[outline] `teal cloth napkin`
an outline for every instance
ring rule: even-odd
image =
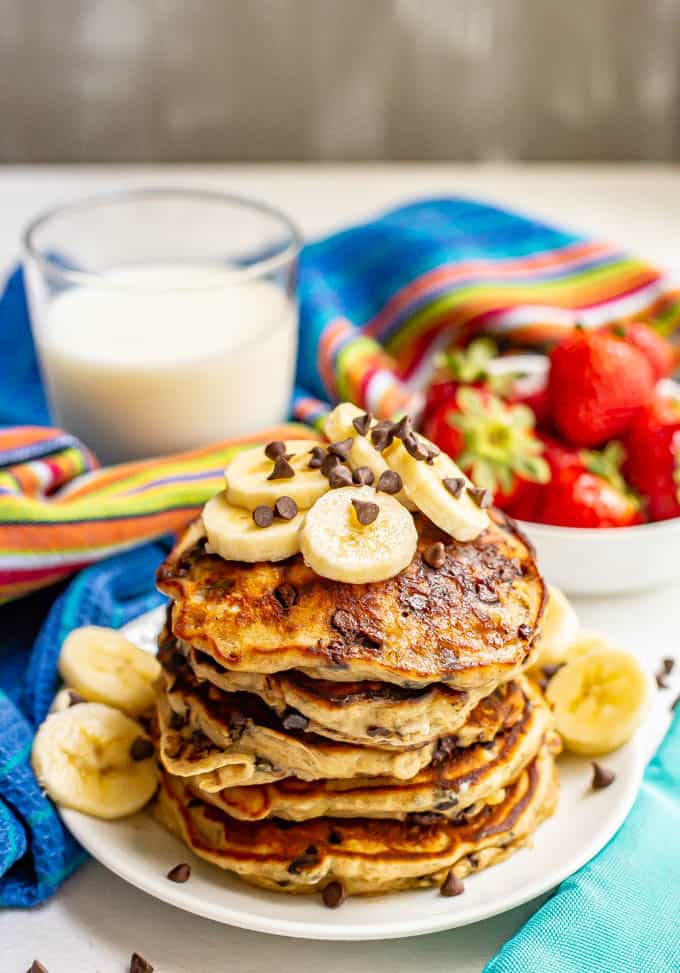
[[[484,973],[680,973],[680,708],[669,731],[647,770],[635,806],[614,839],[589,863],[559,886],[555,894],[518,932],[485,967]]]

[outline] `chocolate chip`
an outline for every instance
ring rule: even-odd
[[[434,459],[440,455],[441,451],[437,447],[432,444],[423,444],[427,454],[426,457],[426,463],[429,465],[433,465]]]
[[[328,447],[328,452],[332,455],[339,457],[342,461],[346,461],[348,458],[354,442],[353,437],[349,437],[344,440],[331,443]]]
[[[271,507],[264,505],[258,505],[253,511],[252,518],[256,525],[261,528],[265,528],[272,525],[274,517],[274,512]]]
[[[284,520],[291,520],[298,514],[298,507],[295,501],[291,498],[287,496],[282,496],[275,501],[274,508],[275,515]]]
[[[666,675],[671,674],[674,668],[675,664],[675,659],[671,657],[667,657],[662,660],[662,666]]]
[[[333,627],[346,637],[351,637],[355,634],[357,626],[356,620],[349,611],[342,609],[336,609],[333,613],[330,620]]]
[[[328,479],[331,489],[335,489],[350,485],[352,484],[352,474],[348,467],[340,465],[332,469],[328,475]]]
[[[149,758],[154,754],[154,746],[151,740],[142,736],[137,736],[130,746],[130,755],[133,761],[139,762]]]
[[[391,444],[394,438],[394,424],[388,420],[383,420],[375,425],[371,431],[371,440],[376,449],[381,452]]]
[[[415,812],[407,815],[407,820],[409,824],[419,826],[428,827],[439,823],[443,820],[443,815],[433,812]]]
[[[131,957],[129,973],[153,973],[154,967],[138,953],[134,952]]]
[[[187,721],[185,716],[177,712],[173,712],[170,717],[170,725],[172,729],[179,730],[185,726]]]
[[[492,500],[492,495],[490,491],[483,488],[473,486],[467,488],[467,492],[471,499],[482,509],[488,508],[491,504]]]
[[[399,493],[403,487],[403,483],[399,474],[391,470],[385,470],[380,476],[376,488],[377,490],[392,495]]]
[[[362,466],[354,470],[352,477],[354,483],[358,485],[372,485],[374,481],[374,473],[368,466]]]
[[[288,731],[305,731],[309,725],[309,719],[297,712],[292,712],[283,717],[282,723],[283,728]]]
[[[447,897],[458,896],[464,892],[464,884],[455,874],[453,870],[451,870],[440,887],[440,895]]]
[[[533,634],[533,629],[529,625],[525,624],[521,624],[517,630],[517,634],[518,638],[523,639],[530,639]]]
[[[326,456],[326,452],[324,448],[317,445],[310,450],[311,455],[311,459],[309,460],[308,467],[314,469],[320,469],[323,461]]]
[[[190,878],[191,872],[191,866],[186,863],[180,863],[172,868],[167,874],[166,877],[171,881],[178,883],[185,883]]]
[[[663,690],[669,688],[667,681],[666,676],[664,672],[658,672],[655,676],[656,683],[658,688]]]
[[[457,805],[458,801],[454,798],[439,802],[435,805],[435,809],[441,811],[449,810]]]
[[[597,762],[592,762],[593,773],[591,785],[592,789],[603,789],[611,785],[617,777],[614,772],[604,767]]]
[[[414,436],[413,422],[410,416],[404,415],[393,427],[394,435],[403,441],[407,438]]]
[[[305,854],[308,855],[314,855],[314,856],[318,855],[318,850],[316,846],[312,844],[308,846],[305,850]]]
[[[300,874],[301,871],[311,866],[317,865],[319,860],[317,854],[303,855],[292,861],[287,869],[290,874]]]
[[[451,478],[443,478],[443,484],[448,491],[454,498],[459,498],[465,485],[465,480],[459,477]]]
[[[446,553],[444,544],[439,541],[427,547],[422,556],[424,561],[432,568],[437,569],[442,567],[446,560]]]
[[[285,455],[286,450],[285,443],[281,441],[272,441],[266,445],[264,451],[266,456],[273,461],[280,457]]]
[[[541,666],[541,670],[548,680],[553,678],[553,676],[567,663],[563,662],[554,664]]]
[[[26,973],[48,973],[47,969],[39,960],[34,960],[29,969]]]
[[[293,606],[297,600],[297,591],[294,586],[288,583],[284,583],[275,589],[274,595],[283,608],[287,609]]]
[[[391,735],[387,728],[383,726],[379,725],[372,725],[367,727],[367,735],[371,737],[388,737]]]
[[[295,477],[295,472],[285,455],[282,455],[277,457],[274,464],[274,468],[266,480],[289,479]]]
[[[428,457],[428,452],[415,434],[411,433],[410,435],[403,435],[401,438],[405,448],[411,457],[419,461],[426,460]]]
[[[352,424],[356,431],[362,436],[366,436],[370,428],[372,418],[369,412],[353,419]]]
[[[356,499],[352,499],[351,503],[355,511],[357,519],[362,526],[367,526],[375,522],[379,514],[380,510],[378,504],[368,501],[364,501]]]
[[[545,677],[538,678],[537,684],[541,692],[545,693],[548,687],[549,679]]]
[[[346,900],[346,894],[341,882],[334,881],[325,887],[322,893],[322,900],[325,906],[333,909],[338,907]]]
[[[331,471],[341,465],[341,461],[337,455],[328,453],[323,459],[320,468],[322,475],[329,477]]]
[[[72,689],[67,690],[68,700],[68,705],[70,709],[70,707],[79,703],[85,702],[84,697]]]
[[[343,838],[341,834],[336,830],[332,830],[329,834],[328,839],[328,843],[332,845],[339,845],[343,843]]]

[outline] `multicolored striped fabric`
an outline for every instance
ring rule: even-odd
[[[482,329],[513,345],[543,347],[576,321],[588,326],[624,316],[641,316],[669,335],[680,320],[680,293],[660,271],[605,244],[593,242],[503,210],[462,199],[438,199],[415,203],[304,248],[300,268],[301,334],[293,415],[306,426],[287,426],[169,458],[100,469],[90,451],[67,433],[33,425],[44,417],[44,400],[37,376],[24,300],[14,277],[0,307],[0,420],[26,423],[0,431],[0,603],[60,579],[86,565],[182,527],[221,486],[223,467],[233,451],[267,439],[310,435],[331,403],[349,398],[383,418],[409,407],[425,377],[434,351],[454,341],[465,341]]]

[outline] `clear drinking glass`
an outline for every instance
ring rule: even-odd
[[[168,454],[266,428],[286,418],[293,384],[297,345],[297,307],[295,289],[300,236],[287,216],[260,202],[210,191],[175,189],[144,189],[116,193],[71,204],[40,215],[24,234],[26,280],[33,333],[54,423],[82,439],[106,463]]]

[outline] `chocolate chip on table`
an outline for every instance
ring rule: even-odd
[[[375,522],[379,514],[380,510],[378,504],[368,501],[364,501],[356,499],[352,499],[351,503],[355,511],[357,519],[362,526],[367,526]]]
[[[298,514],[298,507],[295,501],[290,497],[286,496],[282,496],[275,501],[274,508],[274,512],[277,517],[286,520],[291,520]]]
[[[457,477],[453,478],[448,477],[443,479],[443,485],[454,498],[459,498],[465,485],[465,479]]]
[[[34,960],[29,969],[26,973],[48,973],[47,969],[39,960]]]
[[[591,787],[596,790],[605,788],[611,785],[617,777],[614,772],[604,767],[596,761],[592,762],[593,773]]]
[[[142,736],[137,736],[130,746],[130,755],[133,761],[139,762],[149,758],[154,754],[154,746],[152,742],[149,738]]]
[[[167,874],[166,877],[171,881],[178,883],[185,883],[190,878],[191,872],[191,866],[186,863],[180,863],[172,868]]]
[[[274,468],[266,480],[289,479],[295,477],[295,471],[284,454],[276,458],[274,464]]]
[[[331,489],[335,489],[346,486],[352,485],[352,474],[348,467],[339,465],[332,469],[328,475],[328,479]]]
[[[329,908],[337,908],[346,900],[346,894],[344,888],[340,882],[334,881],[325,887],[322,893],[322,900],[325,906]]]
[[[432,544],[425,549],[422,556],[424,561],[432,568],[437,569],[442,567],[446,560],[446,553],[444,544],[440,541]]]
[[[261,528],[265,528],[272,525],[274,518],[274,512],[271,507],[264,505],[258,505],[253,511],[252,518],[256,525]]]
[[[668,675],[672,673],[675,665],[675,659],[672,657],[667,657],[662,660],[662,665],[664,673]]]
[[[451,870],[440,887],[440,895],[447,897],[458,896],[464,892],[464,884],[455,874],[453,870]]]
[[[385,470],[379,477],[376,488],[378,491],[393,495],[399,493],[403,487],[403,483],[399,474],[391,470]]]
[[[374,481],[374,473],[368,466],[361,466],[354,470],[352,476],[353,482],[358,485],[372,485]]]
[[[326,456],[326,451],[323,447],[316,445],[310,451],[311,455],[311,459],[309,460],[308,467],[312,469],[317,469],[321,468],[323,461]]]
[[[331,443],[328,447],[328,452],[332,455],[339,457],[342,461],[346,461],[348,458],[354,442],[353,437],[349,437],[343,440]]]
[[[285,730],[292,731],[305,731],[309,725],[309,719],[299,713],[292,712],[283,717],[282,725]]]
[[[154,969],[153,965],[150,963],[139,954],[134,952],[131,957],[129,973],[153,973]]]
[[[293,606],[297,600],[297,591],[294,586],[288,583],[284,583],[275,588],[274,595],[283,608],[287,609]]]
[[[488,508],[491,504],[492,500],[492,496],[489,490],[475,486],[467,488],[468,496],[482,509]]]
[[[366,436],[370,428],[372,418],[369,412],[353,419],[352,424],[355,430],[362,436]]]
[[[281,441],[272,441],[266,445],[264,451],[266,456],[274,462],[277,458],[285,455],[286,450],[285,443]]]

